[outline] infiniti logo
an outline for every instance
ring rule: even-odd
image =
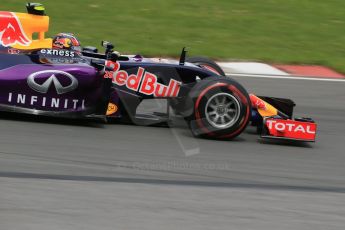
[[[32,74],[28,76],[27,82],[30,88],[40,93],[47,93],[51,85],[54,84],[57,94],[62,94],[67,93],[74,90],[78,87],[78,82],[76,78],[70,74],[66,72],[57,70],[47,70],[43,71],[40,71]],[[63,86],[59,81],[57,76],[64,76],[70,79],[71,83],[67,86]],[[45,77],[43,76],[50,76],[42,83],[38,83],[36,82],[37,78],[41,77]]]

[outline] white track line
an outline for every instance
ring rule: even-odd
[[[276,79],[295,80],[302,80],[317,81],[336,82],[340,82],[345,83],[345,79],[336,79],[320,78],[310,77],[294,76],[290,76],[272,75],[266,75],[248,74],[242,74],[226,73],[227,76],[232,77],[242,77],[259,78]]]

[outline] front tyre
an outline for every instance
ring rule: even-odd
[[[246,127],[249,121],[251,108],[248,94],[244,88],[234,80],[228,79],[223,79],[219,80],[209,80],[204,82],[200,85],[195,87],[193,94],[196,95],[193,97],[194,105],[194,112],[189,118],[189,126],[194,136],[206,138],[223,139],[231,139],[239,135]]]
[[[225,76],[225,74],[221,67],[215,62],[212,60],[206,57],[202,57],[197,56],[193,57],[188,57],[186,58],[186,62],[189,62],[208,70],[215,73],[216,74],[223,76]]]

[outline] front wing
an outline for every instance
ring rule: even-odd
[[[265,117],[263,123],[263,129],[261,136],[262,138],[281,139],[298,141],[311,142],[315,142],[316,136],[317,124],[310,119],[283,119],[280,117]]]

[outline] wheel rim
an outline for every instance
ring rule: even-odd
[[[219,93],[214,95],[207,101],[205,109],[206,118],[209,123],[214,127],[218,129],[223,129],[231,127],[235,123],[236,123],[239,118],[240,114],[240,106],[239,102],[236,97],[230,94],[226,93]]]

